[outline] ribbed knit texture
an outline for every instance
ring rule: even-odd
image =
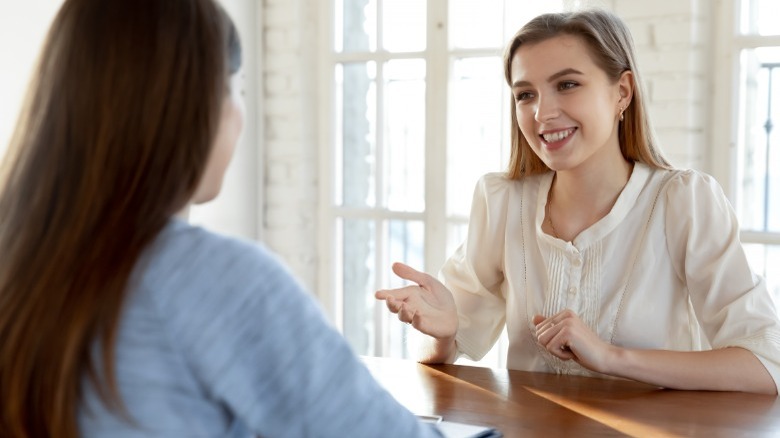
[[[319,307],[274,257],[260,245],[219,236],[174,219],[160,235],[137,266],[132,291],[125,305],[117,345],[117,377],[122,399],[134,423],[105,409],[92,386],[84,381],[85,403],[81,406],[79,424],[84,437],[253,437],[394,437],[439,436],[431,425],[423,425],[375,382],[363,364],[356,358],[340,334],[326,322]]]

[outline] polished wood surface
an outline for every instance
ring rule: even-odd
[[[780,400],[775,396],[740,393],[665,390],[638,382],[580,377],[453,365],[422,365],[412,361],[383,358],[363,357],[364,362],[378,381],[404,405],[414,413],[422,415],[441,415],[445,420],[491,426],[501,430],[505,437],[546,436],[680,436],[735,437],[780,436]]]

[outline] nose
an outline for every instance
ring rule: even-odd
[[[544,95],[540,94],[537,98],[537,103],[535,115],[535,120],[540,123],[543,123],[552,120],[560,115],[559,106],[555,95]]]

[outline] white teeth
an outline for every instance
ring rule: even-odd
[[[574,132],[574,129],[568,129],[568,130],[552,133],[546,134],[542,134],[542,136],[547,143],[552,143],[560,141],[566,138]]]

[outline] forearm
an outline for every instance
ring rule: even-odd
[[[457,358],[458,354],[457,346],[455,341],[455,337],[451,337],[443,339],[438,339],[426,336],[422,343],[421,355],[419,361],[426,364],[452,363]]]
[[[759,393],[777,394],[777,388],[770,374],[754,354],[738,346],[714,350],[697,352],[684,352],[660,350],[638,350],[615,348],[612,359],[606,365],[606,373],[612,375],[644,382],[672,389],[695,390],[736,391]]]

